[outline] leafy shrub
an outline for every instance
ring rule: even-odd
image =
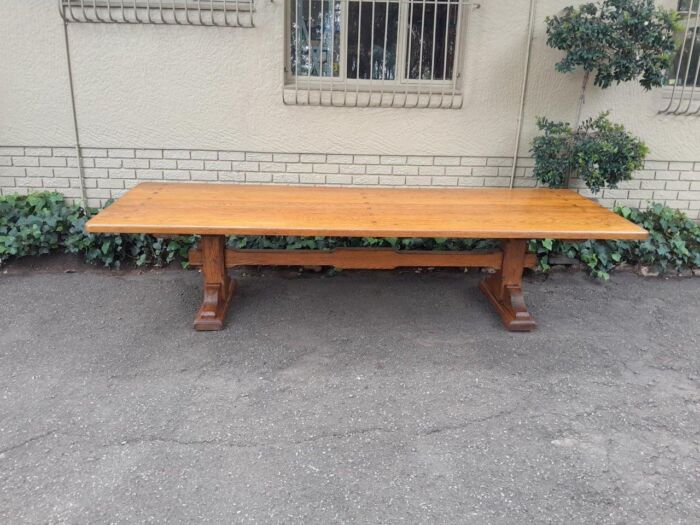
[[[10,258],[59,252],[81,254],[87,263],[100,264],[115,269],[128,260],[138,265],[165,266],[177,258],[185,259],[188,250],[197,240],[193,237],[179,237],[168,239],[156,238],[149,235],[112,235],[87,233],[84,229],[85,223],[97,210],[84,208],[66,202],[63,196],[57,193],[35,193],[27,196],[13,195],[0,197],[0,264]]]
[[[671,11],[655,7],[655,0],[602,0],[601,2],[584,4],[578,7],[567,7],[561,16],[546,17],[547,45],[566,52],[564,58],[555,66],[558,71],[565,73],[574,71],[578,66],[588,73],[595,72],[594,84],[605,89],[615,83],[636,80],[647,90],[662,86],[665,81],[665,71],[670,67],[676,47],[674,36],[677,15]]]
[[[700,268],[700,225],[690,219],[680,211],[655,203],[645,210],[619,208],[618,213],[648,230],[651,234],[648,240],[640,242],[624,243],[620,242],[620,248],[623,258],[643,265],[656,267],[664,272],[668,270],[681,271],[686,268]]]
[[[63,237],[70,227],[72,214],[77,208],[66,205],[63,197],[56,193],[36,193],[28,196],[8,195],[0,198],[0,264],[8,258],[51,253],[59,249]]]
[[[535,160],[534,176],[542,183],[555,188],[566,187],[570,174],[576,173],[594,194],[606,187],[615,189],[620,182],[632,179],[633,172],[643,167],[645,158],[649,150],[641,140],[628,133],[622,125],[611,122],[608,118],[608,113],[603,113],[596,118],[585,120],[575,132],[568,123],[551,121],[545,118],[538,119],[537,126],[544,134],[534,139],[531,151]]]

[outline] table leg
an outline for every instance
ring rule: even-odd
[[[235,281],[229,278],[225,264],[225,237],[218,235],[206,235],[201,238],[200,245],[202,256],[201,272],[204,278],[204,295],[202,304],[195,318],[194,328],[199,331],[207,331],[222,330],[224,322],[235,287]]]
[[[511,331],[533,331],[537,325],[528,311],[524,300],[522,288],[522,276],[524,268],[527,246],[527,241],[520,239],[509,239],[502,242],[503,259],[501,269],[495,274],[483,280],[479,287],[489,300],[500,316],[506,328]]]

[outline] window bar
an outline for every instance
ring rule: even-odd
[[[190,16],[189,11],[190,13],[189,5],[190,4],[186,2],[185,5],[185,16],[186,24],[188,24],[188,25],[192,23],[190,20]]]
[[[293,70],[294,70],[295,88],[295,103],[299,105],[298,95],[299,91],[298,87],[299,71],[299,62],[300,58],[299,49],[300,48],[299,41],[299,18],[300,0],[294,0],[295,14],[295,58]]]
[[[379,104],[380,108],[382,105],[383,107],[385,90],[386,80],[386,56],[388,40],[388,30],[389,8],[390,3],[388,0],[385,4],[385,15],[384,38],[383,48],[382,65],[382,74],[381,95]],[[395,90],[392,89],[392,101],[391,105],[393,105],[393,101],[395,94]]]
[[[686,111],[689,112],[691,104],[694,98],[696,92],[697,86],[700,80],[700,59],[698,62],[696,69],[693,83],[689,99],[689,103],[688,107]],[[695,112],[690,113],[691,115],[695,116],[700,114],[700,104]],[[696,29],[696,31],[700,30],[700,29]]]
[[[174,20],[177,25],[183,25],[183,22],[180,21],[177,16],[176,6],[175,1],[177,0],[171,0],[171,7],[172,15]]]
[[[692,9],[694,0],[689,0],[689,7],[685,31],[682,49],[680,51],[677,77],[681,76],[682,66],[682,60],[687,43],[687,37],[692,34],[691,39],[692,43],[688,55],[688,60],[682,80],[683,80],[680,94],[677,106],[671,113],[677,115],[679,114],[679,110],[683,102],[683,95],[684,95],[690,70],[691,60],[695,42],[695,33],[697,29],[698,16],[696,14],[696,26],[690,29],[692,16]],[[698,15],[700,15],[700,9],[698,9]],[[692,103],[692,99],[689,103]]]
[[[138,14],[138,10],[136,7],[136,0],[133,0],[134,4],[134,16],[137,24],[141,24],[143,23],[140,18]],[[150,0],[146,0],[147,9],[150,2]]]
[[[154,0],[146,0],[146,19],[140,23],[145,24],[151,24],[153,23],[151,13],[151,2]]]
[[[460,61],[460,52],[462,45],[462,31],[461,31],[463,22],[462,17],[462,9],[458,8],[457,18],[455,40],[455,55],[453,60],[452,83],[451,97],[449,109],[461,109],[463,102],[463,96],[460,96],[460,104],[455,107],[455,99],[457,95],[457,86],[458,78],[461,74]],[[469,14],[465,15],[468,24],[469,18]]]
[[[318,49],[319,57],[319,105],[323,107],[323,78],[324,74],[323,67],[324,35],[324,28],[325,24],[324,13],[324,4],[326,0],[320,0],[320,34],[319,51]]]
[[[204,25],[204,23],[202,19],[202,13],[201,0],[198,0],[197,4],[197,8],[198,14],[199,25]]]
[[[96,0],[93,0],[93,7],[95,16],[98,22],[104,23],[108,22],[106,20],[102,19],[102,18],[98,12],[98,10],[96,4]]]
[[[113,9],[111,4],[111,0],[107,0],[107,8],[109,20],[108,24],[109,23],[117,23],[117,20],[114,19],[113,14]],[[162,14],[161,12],[161,16],[162,18]]]
[[[677,115],[680,114],[688,114],[692,105],[693,97],[697,83],[698,77],[698,73],[700,70],[700,59],[699,59],[690,95],[688,100],[688,104],[685,110],[681,112],[678,111],[683,100],[683,96],[688,83],[693,54],[694,52],[700,29],[700,0],[695,17],[695,23],[693,33],[691,40],[691,46],[688,53],[688,57],[683,85],[681,91],[680,99],[678,107],[673,113]],[[692,14],[693,0],[689,0],[689,7],[688,20],[692,19]],[[681,65],[679,62],[679,70],[681,69]],[[686,41],[683,46],[687,45]],[[700,111],[700,106],[697,110]]]
[[[423,67],[424,36],[425,22],[426,0],[422,0],[421,28],[420,42],[419,59],[417,90],[415,108],[419,107],[421,92],[421,82],[423,75],[422,69]],[[409,58],[409,69],[410,67],[410,56]]]
[[[308,15],[308,21],[306,25],[306,41],[308,49],[307,68],[307,105],[311,104],[310,98],[311,90],[312,55],[312,47],[311,43],[312,33],[312,10],[313,0],[307,0],[309,5]]]
[[[125,16],[126,2],[122,2],[121,10],[123,21],[124,19],[125,23],[131,24],[133,23],[129,18]],[[134,10],[134,16],[136,16],[136,10]]]
[[[207,26],[218,27],[254,27],[254,0],[235,0],[235,21],[233,17],[233,9],[229,0],[67,0],[58,0],[59,14],[64,21],[72,23],[93,23],[142,25],[147,24]],[[240,14],[244,11],[248,11],[248,19],[244,19]]]
[[[435,45],[437,42],[437,20],[438,0],[433,0],[433,48],[432,53],[430,59],[430,81],[433,82],[435,81]],[[425,107],[429,108],[433,101],[433,92],[429,90],[428,95],[428,101]],[[445,29],[445,33],[448,33],[450,29],[447,26]]]
[[[339,68],[339,77],[343,78],[343,101],[340,107],[348,107],[348,71],[349,63],[348,56],[350,43],[349,40],[349,27],[347,20],[346,12],[343,8],[343,3],[348,1],[346,0],[339,0],[341,11],[341,30],[340,34],[341,42],[341,52]]]
[[[414,4],[414,0],[409,0],[409,9],[408,20],[406,25],[408,32],[408,45],[405,63],[405,69],[402,67],[406,72],[404,99],[402,107],[407,107],[409,89],[410,69],[410,65],[413,36],[413,26]]]
[[[374,38],[375,6],[376,2],[372,0],[372,12],[370,28],[370,52],[369,77],[368,90],[367,103],[365,107],[370,107],[372,99],[372,89],[373,73],[374,51]]]
[[[210,3],[210,9],[209,14],[211,18],[212,24],[216,26],[220,25],[215,21],[215,17],[213,7],[213,3]],[[223,5],[224,11],[225,11],[226,5],[226,0],[223,0]],[[224,12],[224,17],[225,15],[225,13]],[[150,16],[149,19],[150,21]]]
[[[163,17],[163,0],[158,0],[158,8],[156,9],[159,13],[161,22],[159,22],[165,24],[165,21]],[[152,19],[150,13],[149,14],[149,22],[150,24],[154,24],[158,23],[157,21]]]
[[[163,0],[158,0],[158,7],[153,9],[159,13],[160,22],[156,19],[149,23],[155,24],[159,23],[163,24],[165,23],[165,21],[163,17],[163,12],[164,8],[163,4]],[[151,21],[151,19],[149,16],[149,21]]]
[[[445,90],[444,88],[447,77],[446,75],[447,69],[448,49],[449,45],[450,23],[451,0],[447,0],[446,26],[444,47],[443,70],[442,78],[443,84],[441,85],[440,102],[439,107],[443,108]],[[453,64],[453,76],[455,73],[455,69]]]
[[[682,64],[684,55],[688,40],[688,37],[691,31],[691,22],[693,15],[693,9],[695,0],[689,0],[688,11],[679,11],[687,14],[686,22],[681,47],[678,52],[679,62],[672,88],[669,102],[665,109],[660,110],[660,113],[671,114],[675,115],[688,114],[693,101],[692,95],[688,102],[688,106],[684,112],[678,112],[683,101],[683,96],[688,79],[688,75],[692,58],[692,51],[697,37],[698,25],[698,16],[700,16],[700,0],[699,0],[696,14],[696,24],[692,31],[694,36],[690,51],[688,55],[688,61],[685,77],[681,78]],[[678,102],[675,109],[671,110],[672,106],[676,100],[676,92],[681,79],[683,84]],[[696,77],[691,93],[694,93],[697,82]],[[700,106],[697,111],[691,114],[695,115],[700,111]]]
[[[359,81],[360,69],[360,61],[361,39],[362,15],[362,0],[358,0],[358,17],[357,44],[356,65],[355,63],[356,71],[356,81]],[[358,107],[359,93],[359,82],[356,82],[356,87],[355,96],[354,107]]]
[[[333,89],[334,85],[335,49],[335,15],[336,11],[335,4],[335,0],[331,0],[330,12],[331,24],[331,44],[330,48],[331,56],[330,81],[330,104],[328,105],[334,106],[334,96]]]

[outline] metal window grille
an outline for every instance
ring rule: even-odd
[[[254,27],[254,0],[58,0],[60,14],[64,21],[69,22],[127,24],[158,24],[233,27]]]
[[[464,37],[470,12],[480,5],[466,0],[290,0],[287,4],[287,23],[285,83],[282,100],[285,104],[348,107],[390,107],[458,109],[462,107],[461,70]]]
[[[678,10],[681,18],[683,30],[679,34],[679,51],[676,57],[673,68],[670,72],[668,80],[670,86],[666,88],[669,101],[661,113],[677,115],[700,115],[700,0],[680,0]]]

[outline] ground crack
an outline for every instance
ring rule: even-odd
[[[465,421],[458,424],[446,425],[431,428],[420,434],[421,435],[431,435],[447,431],[461,430],[475,424],[484,422],[510,415],[516,412],[519,408],[514,408],[512,409],[504,410],[490,415]]]
[[[40,440],[44,438],[53,435],[59,431],[55,429],[31,437],[17,444],[0,450],[0,456],[8,452],[15,450],[24,446],[30,443]]]
[[[157,436],[144,436],[125,439],[120,441],[107,444],[106,446],[119,446],[149,443],[165,443],[176,444],[184,446],[222,446],[230,448],[255,448],[262,444],[247,442],[233,442],[215,439],[205,440],[184,440],[176,438]]]

